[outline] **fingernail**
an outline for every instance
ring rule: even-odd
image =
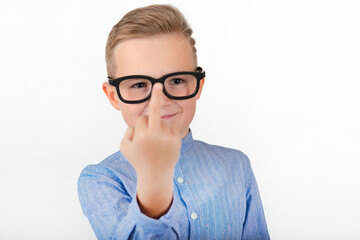
[[[154,89],[155,88],[160,90],[162,87],[163,86],[159,83],[155,83],[154,85]]]

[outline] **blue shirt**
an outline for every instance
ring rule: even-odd
[[[137,179],[135,170],[119,150],[98,164],[85,167],[78,180],[78,194],[83,212],[88,219],[98,239],[236,239],[270,239],[268,232],[258,188],[248,157],[240,151],[228,148],[207,144],[201,141],[194,140],[190,131],[186,137],[182,139],[181,153],[175,168],[173,179],[174,186],[173,201],[168,212],[158,219],[153,219],[141,213],[136,196]]]

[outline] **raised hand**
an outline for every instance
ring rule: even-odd
[[[135,128],[128,128],[120,145],[120,150],[137,171],[137,193],[138,199],[141,209],[146,215],[156,218],[166,213],[171,203],[173,185],[172,180],[174,169],[180,154],[181,142],[180,133],[166,121],[161,119],[161,104],[162,84],[156,83],[153,88],[149,108],[149,117],[145,116],[141,116],[136,123]]]

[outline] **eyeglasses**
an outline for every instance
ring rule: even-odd
[[[114,79],[108,78],[108,83],[111,85],[116,87],[117,93],[121,101],[125,103],[134,104],[144,102],[148,100],[151,96],[153,85],[157,82],[163,83],[163,91],[166,96],[171,99],[178,100],[188,99],[194,97],[198,93],[200,80],[205,77],[205,71],[203,71],[201,67],[197,67],[196,71],[194,72],[187,71],[171,73],[165,75],[160,78],[156,79],[148,76],[140,75],[134,75],[126,76]]]

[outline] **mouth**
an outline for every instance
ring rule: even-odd
[[[160,117],[163,119],[170,119],[176,115],[176,113],[174,114],[164,115]]]

